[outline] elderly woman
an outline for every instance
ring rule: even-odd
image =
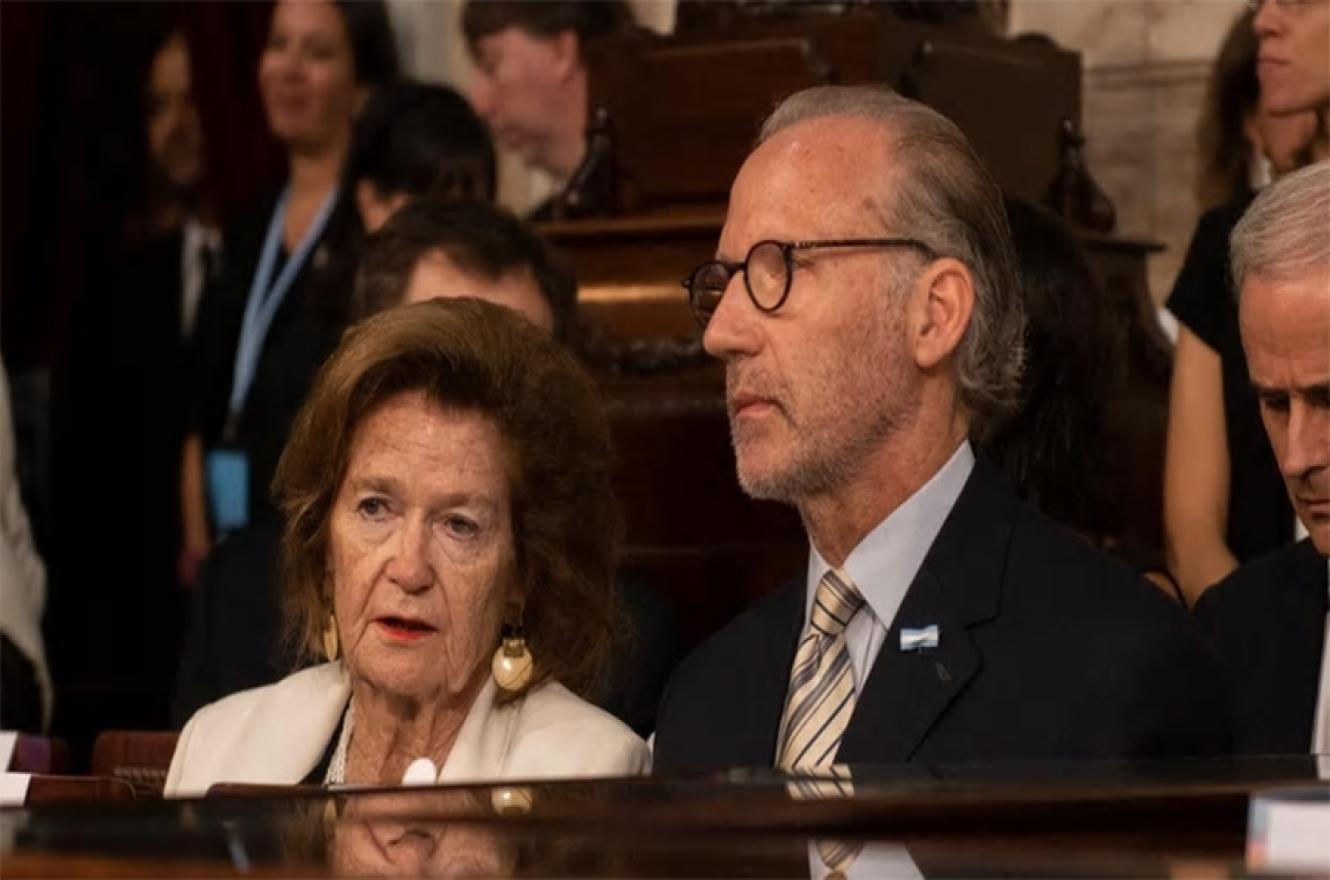
[[[368,785],[639,774],[648,769],[647,746],[625,726],[573,694],[594,687],[614,632],[612,568],[618,517],[610,488],[608,431],[592,385],[574,363],[548,336],[502,307],[468,299],[427,302],[382,312],[352,329],[321,371],[282,455],[274,486],[287,518],[284,540],[284,598],[292,631],[309,653],[327,660],[264,688],[239,693],[201,709],[184,728],[165,784],[168,797],[201,794],[214,783]]]

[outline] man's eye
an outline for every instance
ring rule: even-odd
[[[1265,408],[1276,412],[1284,412],[1288,410],[1289,400],[1286,395],[1267,395],[1262,397],[1261,402]]]
[[[477,67],[488,76],[493,77],[501,62],[502,58],[501,53],[494,50],[482,51],[477,60]]]

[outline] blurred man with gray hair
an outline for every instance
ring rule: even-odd
[[[708,351],[726,365],[727,401],[739,481],[750,495],[789,503],[801,513],[811,545],[806,573],[752,607],[693,654],[676,673],[657,718],[655,767],[662,772],[752,765],[816,773],[835,763],[940,762],[1203,753],[1224,748],[1216,671],[1181,610],[1143,580],[1023,504],[970,443],[1004,416],[1018,396],[1024,323],[1010,236],[999,189],[956,126],[932,110],[881,87],[821,87],[794,94],[775,110],[734,182],[716,257],[696,268],[685,284]]]
[[[1245,565],[1202,596],[1194,611],[1217,647],[1223,665],[1235,748],[1251,753],[1330,753],[1330,652],[1325,651],[1330,623],[1330,416],[1330,163],[1328,159],[1285,177],[1258,195],[1231,235],[1232,275],[1238,294],[1241,338],[1261,415],[1291,501],[1309,537]]]

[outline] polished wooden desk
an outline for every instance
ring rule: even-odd
[[[859,858],[902,876],[1240,876],[1246,872],[1244,853],[1249,793],[1275,786],[1306,783],[1316,777],[1309,759],[1247,762],[1109,763],[854,768],[854,797],[796,797],[788,781],[769,772],[735,772],[729,778],[516,784],[328,794],[319,790],[238,789],[201,801],[16,811],[0,813],[0,869],[6,877],[89,876],[449,876],[638,877],[809,877],[809,845],[823,839],[850,840],[863,845]]]

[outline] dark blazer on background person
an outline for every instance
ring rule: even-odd
[[[1202,595],[1194,610],[1195,617],[1217,652],[1222,672],[1235,751],[1248,754],[1309,753],[1322,669],[1327,608],[1330,604],[1327,563],[1308,538],[1245,564]]]
[[[301,268],[273,320],[258,360],[253,384],[236,425],[234,443],[249,455],[249,497],[251,523],[274,513],[269,496],[269,486],[292,422],[319,368],[335,346],[347,321],[351,286],[361,235],[359,219],[351,199],[343,192],[322,235]],[[232,389],[235,358],[250,288],[277,197],[276,193],[228,227],[225,244],[226,258],[218,281],[206,291],[200,308],[196,334],[195,406],[191,414],[191,429],[202,435],[205,449],[214,449],[222,439]],[[283,252],[273,274],[279,273],[289,255]]]
[[[188,346],[182,334],[182,234],[178,229],[134,243],[98,272],[71,314],[71,335],[58,397],[54,444],[57,519],[47,554],[52,586],[46,616],[48,655],[64,698],[56,701],[56,724],[65,730],[120,728],[151,729],[164,726],[188,604],[177,583],[176,565],[180,531],[180,452],[186,428],[189,388]],[[115,700],[98,700],[98,695],[114,692]]]
[[[836,756],[836,763],[950,763],[991,760],[1136,757],[1219,753],[1227,748],[1216,665],[1182,610],[1127,569],[1020,502],[991,464],[980,458],[906,594],[862,690]],[[654,767],[657,772],[715,771],[731,767],[772,767],[792,662],[804,625],[806,589],[803,577],[759,601],[684,661],[663,697],[655,735]],[[921,628],[938,624],[938,647],[906,653],[900,650],[901,627]]]
[[[200,569],[198,580],[191,591],[192,608],[171,704],[171,725],[178,730],[199,708],[235,693],[275,682],[297,668],[298,653],[282,639],[282,617],[278,581],[281,529],[277,518],[258,521],[221,541]]]
[[[1229,464],[1229,502],[1225,524],[1225,542],[1240,563],[1249,561],[1293,540],[1295,516],[1260,414],[1257,396],[1251,384],[1239,330],[1237,301],[1230,271],[1229,236],[1253,198],[1248,193],[1201,216],[1165,308],[1220,357],[1225,430]]]

